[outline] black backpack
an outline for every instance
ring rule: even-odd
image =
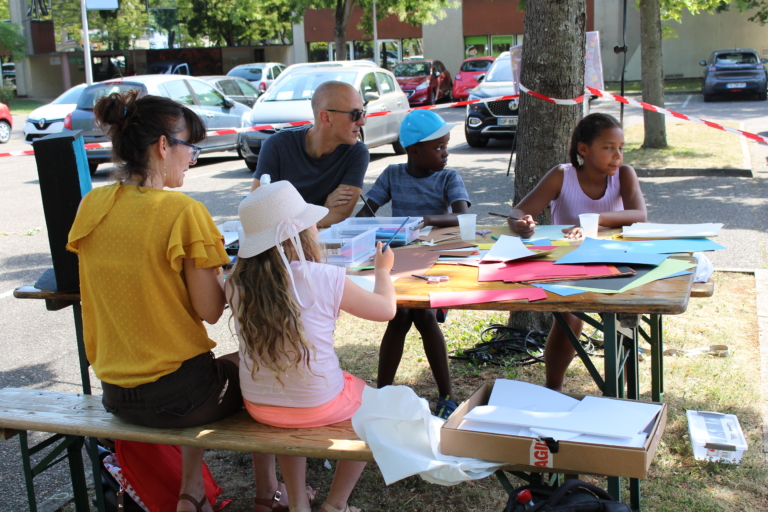
[[[537,512],[541,511],[564,512],[631,512],[631,508],[627,505],[616,501],[604,490],[592,484],[576,479],[569,479],[562,485],[556,488],[538,485],[528,485],[517,488],[510,497],[503,512]],[[531,491],[533,507],[519,502],[517,497],[518,493],[526,489]]]

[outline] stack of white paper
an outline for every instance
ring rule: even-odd
[[[642,447],[648,434],[647,427],[653,422],[661,407],[655,404],[636,402],[623,402],[607,398],[587,396],[580,401],[545,388],[527,383],[500,379],[496,381],[488,405],[476,407],[466,414],[458,429],[527,437],[549,437],[558,440],[617,446]]]
[[[716,236],[719,234],[719,230],[723,227],[723,223],[682,224],[636,223],[630,226],[625,226],[622,231],[622,235],[624,239],[643,238],[660,238],[664,239],[683,238],[700,238]]]

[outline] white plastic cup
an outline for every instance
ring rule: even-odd
[[[597,238],[598,234],[598,230],[599,214],[591,213],[586,214],[580,214],[579,217],[580,225],[582,229],[584,238]]]
[[[462,240],[470,241],[474,241],[476,236],[476,214],[462,214],[457,216],[459,224],[460,230],[460,235]]]

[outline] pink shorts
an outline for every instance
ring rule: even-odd
[[[245,406],[250,415],[257,421],[267,425],[284,428],[309,428],[329,425],[350,419],[361,405],[363,390],[366,385],[365,381],[343,371],[344,381],[344,388],[337,396],[328,402],[319,406],[304,408],[256,405],[244,399]]]

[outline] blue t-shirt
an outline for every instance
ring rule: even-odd
[[[259,178],[264,174],[270,174],[272,182],[284,180],[291,182],[307,203],[323,206],[329,194],[340,185],[362,188],[365,174],[369,163],[370,157],[367,147],[360,141],[353,145],[341,144],[330,154],[321,158],[314,158],[306,152],[306,136],[308,128],[284,131],[270,136],[264,142],[261,149],[254,178]]]
[[[392,204],[392,215],[396,217],[434,215],[452,213],[451,204],[459,200],[466,200],[469,206],[469,197],[461,177],[457,171],[452,169],[446,169],[436,172],[429,176],[420,178],[412,177],[407,171],[407,163],[390,165],[384,170],[368,193],[368,197],[378,205],[383,206],[391,200]]]

